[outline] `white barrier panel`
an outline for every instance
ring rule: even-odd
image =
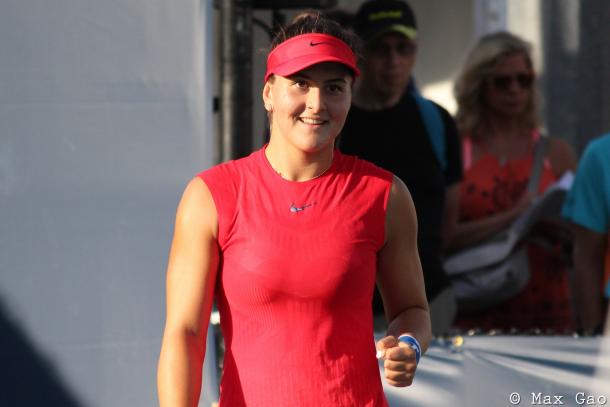
[[[520,405],[525,406],[563,402],[567,406],[590,405],[610,405],[610,384],[603,390],[591,388],[598,363],[598,356],[602,341],[600,337],[577,338],[564,336],[474,336],[465,338],[461,347],[454,347],[450,341],[434,341],[420,362],[413,385],[407,388],[397,388],[383,385],[391,407],[502,406]],[[585,404],[594,400],[595,404]],[[606,364],[610,362],[606,355]]]
[[[197,172],[213,164],[212,103],[212,0],[192,0],[173,2],[157,0],[111,1],[85,0],[7,0],[0,7],[0,333],[2,347],[0,351],[0,406],[156,406],[156,366],[165,314],[164,293],[165,271],[176,205],[187,182]]]

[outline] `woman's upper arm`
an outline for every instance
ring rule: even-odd
[[[217,242],[218,226],[218,214],[211,194],[205,183],[199,178],[194,178],[187,186],[178,207],[167,272],[167,312],[166,329],[184,331],[194,334],[200,334],[206,331],[213,300],[215,283],[219,259],[219,251]]]
[[[400,179],[395,176],[389,198],[386,219],[386,242],[379,254],[377,280],[383,300],[387,318],[391,320],[398,314],[408,308],[415,307],[421,307],[427,309],[423,275],[417,247],[417,221],[415,209],[409,191]]]

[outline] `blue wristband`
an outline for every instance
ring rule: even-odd
[[[421,356],[421,348],[416,338],[410,335],[406,335],[401,335],[398,337],[398,341],[401,342],[406,343],[409,347],[415,351],[416,361],[418,364]]]

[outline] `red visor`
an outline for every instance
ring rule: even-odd
[[[282,76],[289,76],[313,65],[323,62],[335,62],[343,64],[353,71],[354,75],[358,76],[360,72],[356,65],[356,56],[347,44],[334,36],[323,34],[313,33],[309,33],[290,38],[282,43],[272,50],[267,59],[267,70],[264,78],[265,83],[272,74],[276,74]]]

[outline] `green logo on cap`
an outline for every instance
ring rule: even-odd
[[[396,10],[394,11],[382,11],[374,13],[370,15],[369,16],[369,20],[372,21],[377,21],[383,19],[398,19],[402,18],[402,11],[400,10]]]

